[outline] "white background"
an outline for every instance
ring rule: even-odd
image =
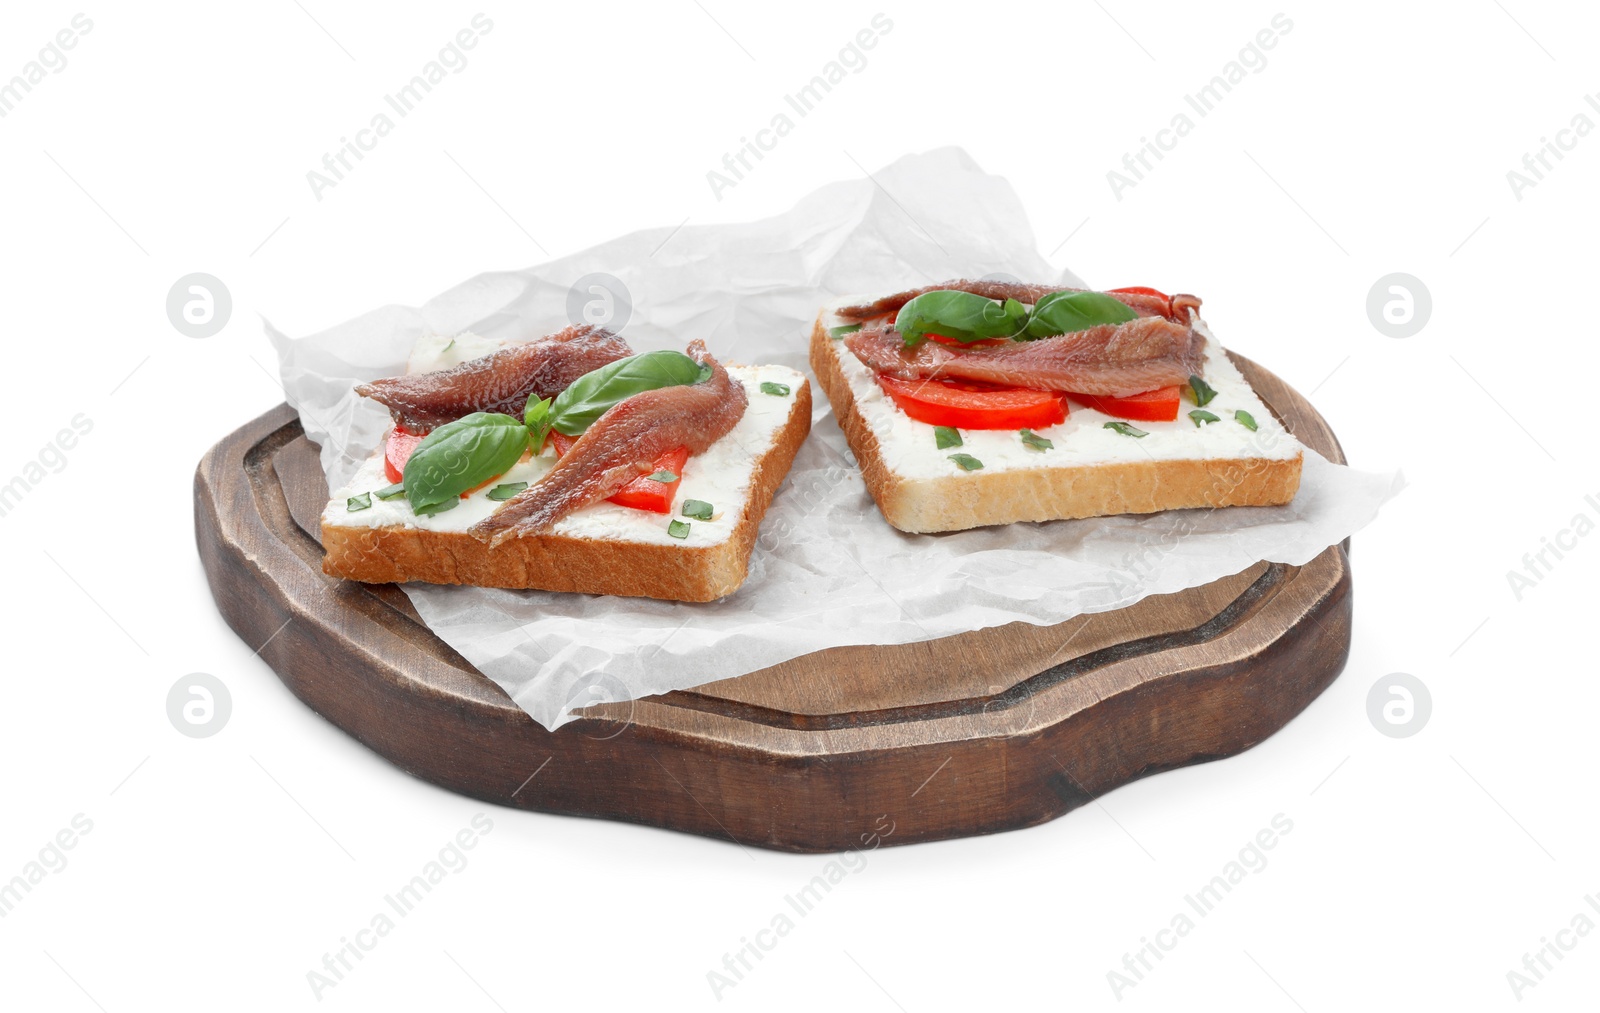
[[[1593,436],[1595,187],[1600,138],[1586,135],[1519,201],[1505,174],[1592,106],[1594,10],[1516,0],[1431,6],[1206,4],[738,5],[728,1],[492,6],[263,2],[84,9],[94,28],[0,123],[8,414],[0,484],[19,474],[78,412],[95,427],[0,523],[7,600],[0,881],[17,874],[80,812],[94,826],[0,924],[0,1005],[17,1009],[567,1008],[940,1009],[1008,1006],[1339,1010],[1364,1004],[1483,1010],[1519,1005],[1507,975],[1600,895],[1592,801],[1596,663],[1591,649],[1600,537],[1586,536],[1518,599],[1506,575],[1583,514],[1600,522]],[[948,143],[1011,180],[1034,219],[1040,252],[1096,285],[1143,284],[1198,293],[1222,338],[1314,397],[1358,467],[1403,467],[1412,485],[1355,544],[1355,643],[1346,672],[1301,718],[1244,756],[1145,779],[1044,827],[987,838],[879,850],[720,1000],[706,978],[827,862],[637,827],[488,808],[408,777],[305,709],[217,616],[193,548],[190,477],[206,447],[282,398],[258,317],[304,335],[386,303],[415,304],[477,272],[533,264],[641,227],[762,218],[819,186]],[[319,1001],[307,974],[481,811],[494,823],[469,860]],[[481,10],[494,22],[469,59],[320,201],[305,178]],[[854,72],[719,201],[706,177],[882,11],[894,24]],[[1120,997],[1106,978],[1280,812],[1293,823],[1268,860]],[[217,275],[233,293],[233,320],[211,339],[184,338],[167,322],[166,290],[194,270]],[[188,739],[169,724],[164,701],[175,679],[212,672],[232,691],[232,721],[213,739]],[[1432,692],[1432,719],[1410,739],[1381,736],[1367,717],[1367,691],[1393,671],[1415,674]],[[1396,270],[1423,279],[1434,311],[1417,336],[1386,338],[1367,318],[1367,290]],[[20,71],[80,8],[41,2],[2,15],[0,81]],[[1528,1008],[1569,1009],[1600,986],[1596,932],[1519,997]],[[1184,104],[1281,10],[1294,27],[1208,117]],[[1195,126],[1138,185],[1114,195],[1106,174],[1182,111]]]

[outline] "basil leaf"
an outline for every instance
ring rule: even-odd
[[[530,483],[524,482],[499,484],[487,493],[487,499],[494,501],[503,501],[511,499],[527,488]]]
[[[934,432],[937,449],[946,449],[963,445],[963,440],[957,428],[945,426],[934,426]]]
[[[894,324],[908,346],[920,343],[928,333],[938,334],[965,343],[991,338],[1014,337],[1021,333],[1027,323],[1028,315],[1022,304],[1014,299],[1008,299],[1003,303],[971,293],[952,290],[935,290],[913,298],[900,309]]]
[[[948,455],[948,459],[955,463],[964,471],[973,471],[982,469],[983,465],[981,461],[965,453],[956,453],[958,454]]]
[[[1103,428],[1111,429],[1126,436],[1141,438],[1149,434],[1145,431],[1141,430],[1124,422],[1116,421],[1105,423]]]
[[[855,324],[843,325],[828,329],[829,338],[837,340],[848,334],[860,330],[863,325],[860,322]]]
[[[788,385],[765,381],[760,384],[760,391],[768,395],[781,396],[787,396],[791,393],[791,389]]]
[[[1217,392],[1199,376],[1191,375],[1189,379],[1189,384],[1194,401],[1197,407],[1203,407],[1212,401],[1215,397]]]
[[[704,521],[712,520],[713,507],[711,503],[695,499],[689,499],[683,503],[680,511],[682,516]]]
[[[1251,431],[1258,431],[1258,425],[1256,421],[1250,413],[1244,410],[1236,410],[1234,419]]]
[[[1045,295],[1036,303],[1026,328],[1026,337],[1036,339],[1080,331],[1104,324],[1119,324],[1136,318],[1138,314],[1123,302],[1103,293],[1084,291],[1080,292],[1056,292]]]
[[[530,432],[532,452],[536,455],[542,453],[545,440],[551,427],[549,416],[553,400],[549,398],[540,398],[535,394],[530,394],[524,413],[524,425]]]
[[[373,493],[379,500],[389,500],[404,494],[404,488],[403,483],[395,483]]]
[[[650,480],[662,483],[671,483],[677,481],[678,476],[669,470],[663,469],[648,476]]]
[[[579,436],[611,407],[634,395],[659,388],[698,383],[710,377],[712,371],[679,351],[659,350],[617,360],[583,375],[555,397],[547,412],[550,426],[567,436]]]
[[[1197,428],[1204,423],[1213,423],[1220,420],[1218,416],[1208,411],[1199,409],[1188,412],[1188,416],[1194,423]]]
[[[669,523],[667,531],[670,537],[679,539],[683,539],[687,537],[691,528],[690,524],[673,518]]]
[[[429,517],[457,508],[461,501],[457,495],[443,501],[413,511],[419,516]]]
[[[418,445],[405,466],[403,478],[407,498],[415,512],[422,516],[431,507],[445,508],[441,504],[509,470],[518,460],[529,444],[528,428],[513,418],[504,414],[477,412],[434,429]]]
[[[371,508],[371,493],[364,493],[356,496],[352,496],[347,499],[347,512],[356,512]]]
[[[1030,448],[1040,451],[1053,449],[1053,442],[1047,438],[1041,437],[1029,429],[1023,428],[1020,432],[1021,441]]]

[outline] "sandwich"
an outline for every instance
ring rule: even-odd
[[[1285,504],[1298,490],[1303,449],[1259,398],[1199,317],[1200,298],[1139,287],[1099,292],[1033,284],[962,280],[877,298],[846,298],[822,308],[812,333],[809,360],[881,512],[891,525],[906,532],[939,532],[1018,522],[1157,512],[1170,509]]]
[[[404,375],[361,384],[356,391],[386,406],[395,425],[384,443],[343,487],[333,492],[321,518],[324,573],[365,583],[408,581],[708,601],[730,594],[743,582],[762,517],[810,427],[811,397],[805,376],[787,367],[722,365],[696,340],[683,352],[664,350],[635,354],[623,338],[603,328],[581,325],[530,341],[499,341],[468,334],[420,339]]]

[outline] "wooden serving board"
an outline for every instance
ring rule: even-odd
[[[195,490],[197,543],[215,599],[228,623],[308,706],[401,768],[432,783],[490,802],[540,811],[632,821],[782,850],[819,852],[995,832],[1044,823],[1138,777],[1241,752],[1280,729],[1330,684],[1345,664],[1350,645],[1351,581],[1346,544],[1331,547],[1302,568],[1265,562],[1211,584],[1049,627],[1017,624],[918,644],[833,648],[735,679],[630,702],[594,706],[555,732],[546,731],[422,623],[398,585],[365,586],[324,576],[317,531],[328,493],[316,452],[286,404],[247,424],[214,447],[199,464]],[[1290,432],[1334,462],[1345,460],[1333,433],[1306,401],[1263,367],[1232,357]]]

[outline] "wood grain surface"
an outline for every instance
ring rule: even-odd
[[[1281,728],[1330,684],[1345,664],[1350,644],[1351,585],[1346,544],[1331,547],[1302,568],[1265,562],[1211,584],[1047,627],[1016,624],[918,644],[836,648],[693,690],[588,708],[582,718],[549,733],[423,625],[398,586],[348,583],[322,574],[316,534],[328,487],[294,411],[284,404],[237,430],[204,456],[195,479],[196,538],[213,594],[226,621],[309,707],[406,771],[467,796],[526,809],[643,823],[779,850],[822,852],[995,832],[1044,823],[1138,777],[1242,752]],[[1264,400],[1300,441],[1342,464],[1338,440],[1309,404],[1269,371],[1232,356]]]

